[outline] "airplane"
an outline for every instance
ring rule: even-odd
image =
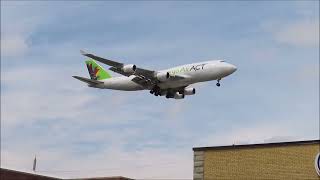
[[[80,49],[81,54],[91,59],[85,61],[91,79],[78,76],[72,76],[75,78],[86,83],[90,87],[104,89],[109,89],[127,91],[149,90],[151,95],[160,96],[165,96],[166,98],[183,99],[189,95],[194,95],[197,90],[189,85],[196,84],[194,83],[217,80],[216,84],[219,88],[221,79],[232,74],[237,70],[236,66],[226,62],[223,60],[215,60],[189,64],[179,66],[164,70],[157,71],[140,68],[133,64],[125,64],[112,60],[103,58],[86,52]],[[110,66],[112,66],[108,69],[124,76],[113,77],[102,67],[95,62],[97,61]]]

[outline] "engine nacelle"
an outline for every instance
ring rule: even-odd
[[[125,73],[134,73],[136,70],[136,65],[132,64],[127,64],[129,65],[124,65],[122,69]]]
[[[192,87],[188,88],[185,88],[184,90],[184,94],[187,95],[194,95],[196,92],[195,88],[190,88]]]
[[[174,94],[174,99],[184,99],[185,95],[183,94],[181,94],[177,92],[177,93]]]
[[[160,72],[156,74],[156,78],[160,81],[167,81],[170,77],[170,76],[169,72]]]

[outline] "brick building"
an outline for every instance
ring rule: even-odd
[[[193,148],[194,154],[194,180],[228,179],[316,179],[320,179],[316,169],[320,167],[320,158],[317,160],[317,156],[320,151],[320,140],[311,140],[309,141],[283,142],[279,143],[254,144],[242,145],[221,146],[211,147],[197,147]]]

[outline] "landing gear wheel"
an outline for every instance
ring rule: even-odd
[[[216,86],[220,87],[220,80],[222,79],[218,79],[216,85]]]
[[[160,87],[156,85],[156,86],[153,87],[150,91],[150,93],[156,95],[154,96],[158,96],[161,95],[161,91]]]

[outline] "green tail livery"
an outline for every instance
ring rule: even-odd
[[[96,80],[101,80],[111,78],[111,75],[98,64],[94,61],[94,60],[90,59],[86,61],[85,62],[87,67],[90,75],[91,79]]]

